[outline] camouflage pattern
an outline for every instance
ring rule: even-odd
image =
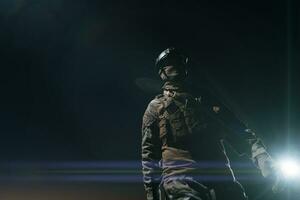
[[[270,170],[266,162],[271,159],[260,139],[252,132],[228,109],[222,104],[210,95],[192,90],[177,84],[166,82],[163,88],[163,94],[157,96],[150,102],[146,110],[143,118],[142,133],[142,169],[144,177],[144,184],[148,200],[162,199],[162,195],[166,199],[188,200],[197,199],[201,200],[224,199],[245,199],[246,197],[241,186],[235,178],[233,172],[230,167],[230,163],[225,150],[224,144],[228,143],[241,155],[248,155],[259,168],[261,168],[263,175],[267,176]],[[203,163],[215,163],[223,165],[224,169],[220,174],[211,169],[211,166],[203,166]],[[223,179],[222,186],[218,186],[215,179]],[[160,185],[162,189],[159,190]]]

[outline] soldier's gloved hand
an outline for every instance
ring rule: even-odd
[[[264,153],[262,154],[261,154],[256,157],[257,163],[258,166],[261,171],[262,175],[271,182],[272,186],[272,191],[275,193],[279,193],[284,191],[286,187],[286,181],[283,177],[279,168],[275,163],[275,162],[268,153]]]
[[[272,187],[272,189],[273,193],[278,194],[276,193],[280,193],[286,190],[287,184],[286,180],[280,175],[277,175],[276,179],[273,184]]]
[[[284,179],[280,169],[279,168],[269,154],[262,154],[257,156],[257,163],[260,169],[262,174],[265,178],[269,179],[272,185],[272,190],[274,193],[278,193],[283,192],[286,188],[286,180]]]
[[[273,169],[275,173],[275,179],[273,183],[272,188],[273,193],[277,194],[278,193],[284,192],[287,188],[287,180],[284,176],[279,166],[277,165],[279,164],[274,164],[273,167]]]

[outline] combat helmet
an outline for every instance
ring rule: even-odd
[[[157,71],[159,71],[164,67],[168,65],[173,65],[177,67],[182,67],[186,68],[188,64],[189,60],[189,58],[179,50],[173,47],[170,47],[161,52],[160,54],[157,58],[155,62],[155,66]]]

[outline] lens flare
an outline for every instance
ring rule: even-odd
[[[288,159],[284,159],[279,162],[279,167],[283,175],[288,178],[295,178],[300,176],[300,164],[297,160],[289,158]]]

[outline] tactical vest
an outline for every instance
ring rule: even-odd
[[[207,127],[207,123],[205,121],[205,117],[201,109],[201,98],[194,98],[192,95],[184,93],[180,93],[173,96],[166,95],[162,95],[158,98],[161,98],[163,107],[159,115],[159,122],[160,138],[162,142],[162,145],[173,146],[184,145],[190,139],[193,134],[200,134]]]

